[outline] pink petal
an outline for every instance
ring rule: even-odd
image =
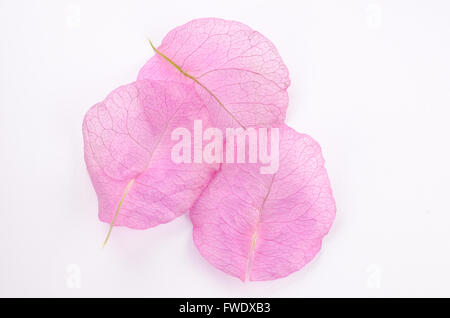
[[[286,91],[290,84],[288,71],[274,45],[265,37],[242,23],[214,18],[206,18],[194,20],[173,30],[167,34],[158,50],[179,67],[185,73],[184,75],[159,54],[155,54],[140,71],[139,79],[169,80],[193,84],[197,92],[209,109],[214,126],[221,128],[232,127],[270,126],[284,122],[288,103],[288,96]],[[192,76],[195,80],[186,76]]]
[[[177,126],[192,129],[194,119],[203,120],[203,126],[209,126],[209,120],[207,109],[192,89],[181,84],[162,82],[155,82],[147,80],[133,83],[116,89],[102,102],[92,107],[86,115],[83,124],[85,159],[89,173],[99,199],[99,218],[104,222],[111,223],[118,206],[122,202],[115,225],[139,229],[144,229],[168,222],[186,212],[204,188],[217,167],[203,164],[175,164],[171,159],[171,148],[177,141],[171,141],[171,133]]]
[[[286,276],[300,269],[314,258],[320,249],[323,236],[327,234],[335,217],[335,204],[320,147],[311,137],[296,132],[285,125],[280,130],[280,165],[276,174],[260,174],[259,164],[224,164],[192,208],[190,214],[194,228],[193,232],[195,244],[202,255],[217,268],[244,281],[248,271],[249,280],[272,280]]]

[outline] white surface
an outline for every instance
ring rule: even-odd
[[[175,297],[218,296],[230,297],[245,296],[301,297],[306,296],[450,296],[450,205],[449,201],[450,159],[449,141],[450,131],[450,3],[446,1],[227,1],[32,1],[0,0],[0,172],[0,296],[171,296]],[[287,122],[299,131],[310,134],[322,144],[338,208],[336,220],[320,254],[301,271],[279,281],[245,284],[219,271],[202,259],[192,243],[190,219],[184,216],[167,225],[145,231],[115,228],[107,248],[100,249],[108,227],[97,220],[97,200],[84,165],[81,126],[84,113],[116,87],[134,80],[140,67],[152,54],[146,36],[158,43],[169,30],[194,18],[208,16],[238,20],[252,26],[274,42],[291,72],[290,103]]]

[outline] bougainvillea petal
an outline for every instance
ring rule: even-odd
[[[192,208],[190,214],[193,225],[194,242],[202,255],[212,264],[223,271],[244,280],[247,272],[249,280],[270,280],[280,278],[300,269],[312,259],[320,249],[323,236],[327,234],[335,217],[335,204],[320,147],[311,137],[296,132],[284,125],[280,130],[280,143],[279,147],[280,161],[278,171],[274,174],[260,174],[259,164],[223,164],[213,179]]]
[[[171,158],[171,149],[176,141],[171,141],[171,133],[177,126],[192,130],[194,119],[202,120],[205,127],[210,124],[207,110],[203,103],[191,88],[179,83],[156,82],[147,80],[133,83],[116,89],[102,102],[92,107],[86,115],[83,124],[85,159],[89,173],[98,197],[100,220],[111,224],[116,214],[115,225],[139,229],[144,229],[168,222],[186,212],[204,188],[217,168],[215,165],[174,163]]]
[[[207,18],[194,20],[173,30],[167,34],[153,56],[140,71],[138,79],[168,80],[191,84],[208,107],[213,124],[218,128],[231,127],[237,127],[270,126],[284,122],[288,103],[288,96],[286,91],[290,83],[288,71],[274,45],[265,37],[242,23],[214,18]]]

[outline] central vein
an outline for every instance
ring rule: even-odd
[[[164,128],[150,154],[149,159],[146,165],[145,166],[144,170],[132,179],[131,180],[126,187],[122,196],[115,212],[111,223],[106,237],[103,246],[104,248],[108,241],[120,210],[123,203],[131,187],[135,181],[138,176],[148,169],[151,163],[154,153],[156,149],[159,145],[162,139],[166,132],[169,125],[169,123],[176,114],[177,113],[179,109],[177,109],[173,115],[168,119],[166,124]]]
[[[270,193],[274,180],[275,176],[275,173],[272,177],[268,190],[264,198],[258,213],[258,220],[255,229],[255,231],[252,237],[251,247],[249,255],[249,261],[248,261],[246,277],[249,278],[250,272],[251,269],[254,256],[255,246],[258,234],[258,229],[261,217],[261,215],[262,211]]]
[[[118,215],[119,210],[120,210],[126,196],[129,191],[135,180],[134,177],[127,185],[123,194],[116,210],[113,218],[111,223],[106,237],[104,242],[103,246],[104,248],[108,241],[115,223]]]
[[[196,78],[193,76],[184,71],[181,67],[174,62],[164,54],[157,49],[150,40],[148,40],[150,44],[154,51],[173,66],[182,74],[192,80],[208,92],[219,105],[238,123],[242,128],[246,129],[246,128],[225,106],[218,98],[215,94]]]

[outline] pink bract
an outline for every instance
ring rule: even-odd
[[[140,71],[138,79],[168,80],[184,83],[192,86],[208,108],[214,126],[220,128],[241,126],[246,127],[279,125],[284,122],[288,103],[288,96],[286,91],[290,84],[288,71],[274,45],[265,37],[242,23],[214,18],[196,19],[174,29],[168,33],[157,50],[157,54],[150,59]]]
[[[289,73],[274,45],[265,37],[242,23],[213,18],[194,20],[169,32],[158,48],[152,46],[156,53],[141,69],[137,81],[114,90],[104,101],[93,106],[86,115],[83,124],[85,161],[98,198],[100,220],[116,226],[124,226],[135,229],[145,229],[168,222],[190,210],[195,244],[203,257],[219,269],[244,281],[272,280],[284,277],[304,267],[320,250],[323,238],[328,232],[335,218],[335,204],[319,144],[307,135],[298,133],[284,124],[288,102]],[[261,174],[261,164],[235,163],[214,164],[198,163],[175,163],[172,157],[173,147],[179,140],[172,140],[172,132],[177,128],[188,129],[193,136],[194,120],[201,120],[203,128],[214,127],[222,129],[240,127],[243,135],[248,128],[279,127],[280,137],[278,170],[273,174]]]
[[[139,229],[144,229],[168,222],[188,211],[192,204],[207,184],[217,167],[213,165],[199,164],[175,164],[171,159],[171,148],[177,142],[171,140],[171,132],[177,127],[184,127],[192,131],[194,119],[200,119],[206,127],[210,124],[207,109],[192,89],[182,84],[146,80],[136,82],[116,89],[102,102],[92,107],[86,115],[83,124],[85,159],[89,173],[98,197],[99,207],[99,218],[104,222],[111,223],[115,214],[119,210],[115,225]]]
[[[320,249],[323,236],[327,234],[335,217],[335,204],[320,147],[311,137],[296,132],[285,125],[280,130],[280,168],[274,175],[260,174],[258,164],[223,164],[213,179],[192,208],[190,214],[194,229],[193,231],[194,241],[201,254],[212,264],[224,272],[244,280],[246,276],[253,281],[277,279],[288,275],[300,269],[313,259]]]

